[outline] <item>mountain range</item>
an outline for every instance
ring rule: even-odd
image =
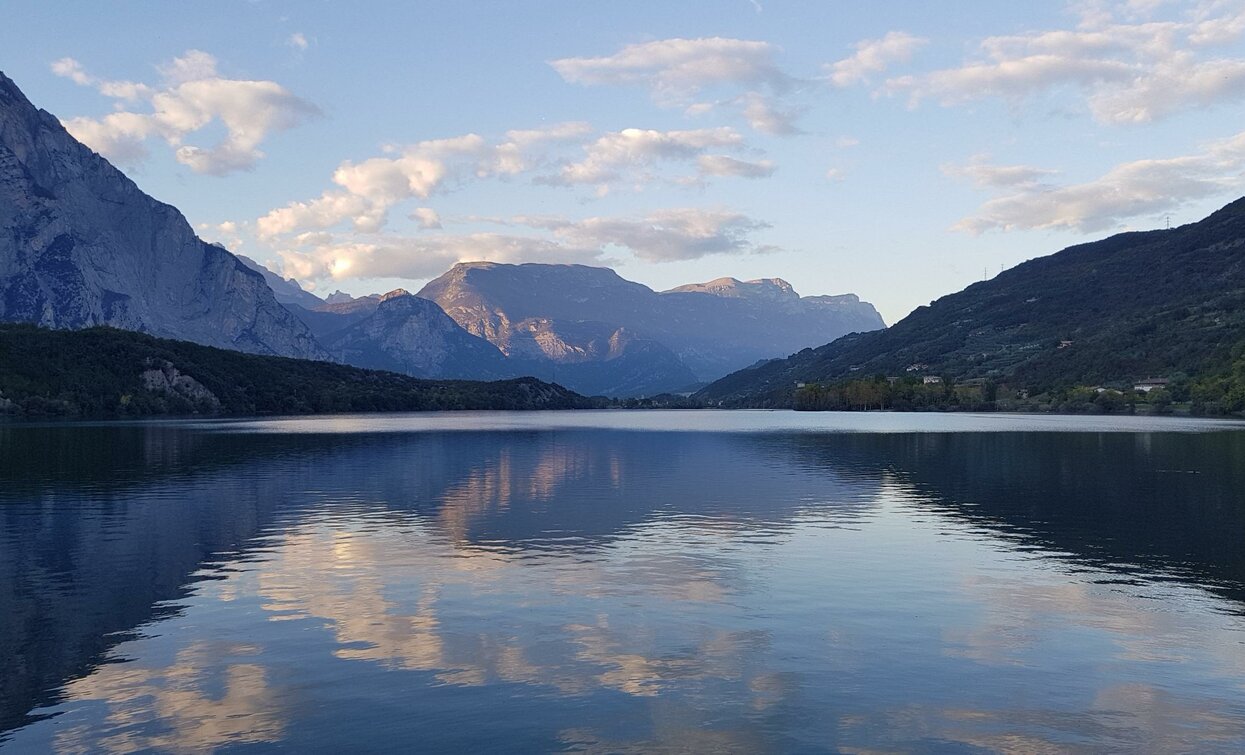
[[[759,360],[776,358],[850,332],[884,327],[876,310],[853,295],[801,297],[784,280],[770,279],[743,282],[726,278],[662,292],[625,280],[609,269],[572,265],[462,263],[412,295],[403,290],[357,298],[337,293],[324,300],[255,261],[198,239],[181,212],[148,196],[107,161],[74,139],[54,116],[33,106],[10,79],[0,73],[0,320],[74,329],[103,325],[248,352],[346,363],[427,378],[495,379],[531,375],[553,380],[583,393],[628,396],[687,390]]]
[[[919,308],[886,330],[849,335],[817,348],[734,373],[704,388],[696,396],[710,403],[734,406],[791,406],[797,384],[830,383],[876,375],[927,378],[945,383],[983,381],[1008,385],[1031,395],[1075,387],[1131,389],[1135,382],[1153,377],[1190,388],[1189,400],[1227,400],[1229,409],[1245,402],[1245,394],[1233,397],[1231,391],[1245,392],[1245,371],[1238,369],[1245,354],[1245,199],[1240,199],[1200,221],[1173,229],[1124,233],[1027,262]],[[1243,381],[1228,375],[1240,371]]]

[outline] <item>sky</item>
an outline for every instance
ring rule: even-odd
[[[202,237],[254,258],[320,294],[415,289],[459,260],[601,264],[658,290],[719,277],[782,277],[804,295],[857,293],[892,323],[918,307],[1030,258],[1118,232],[1194,222],[1245,191],[1245,0],[1083,0],[1039,3],[726,0],[719,2],[315,2],[111,3],[5,0],[0,36],[0,67],[37,105],[55,114],[76,137],[117,164],[148,193],[181,209]]]

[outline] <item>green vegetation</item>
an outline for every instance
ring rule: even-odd
[[[591,408],[604,403],[532,378],[491,382],[424,380],[396,374],[321,362],[252,355],[107,328],[72,331],[43,329],[27,325],[0,324],[0,414],[30,417],[112,418],[199,414],[242,415],[478,409],[552,409]]]
[[[1245,411],[1245,202],[1242,198],[1197,223],[1170,230],[1122,234],[1035,259],[920,308],[887,330],[846,336],[831,343],[730,375],[703,389],[696,397],[717,406],[861,406],[872,403],[844,393],[861,375],[934,376],[959,385],[975,383],[998,385],[1000,405],[1056,410],[1124,410],[1152,406],[1132,395],[1134,382],[1149,378],[1167,378],[1167,405],[1207,414]],[[897,387],[891,390],[894,406],[957,408],[965,404],[955,392]],[[824,386],[797,397],[798,383]]]
[[[1184,414],[1214,416],[1245,412],[1245,363],[1244,359],[1233,375],[1214,376],[1195,381],[1181,377],[1165,387],[1144,392],[1130,387],[1075,386],[1033,394],[1026,389],[986,381],[927,383],[915,378],[888,378],[881,376],[830,383],[809,383],[794,390],[793,407],[798,410],[866,411],[871,410],[906,411],[976,411],[1048,412],[1082,414]]]

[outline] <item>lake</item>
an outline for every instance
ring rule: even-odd
[[[1168,418],[740,412],[437,413],[433,414],[0,427],[0,751],[123,752],[138,750],[740,752],[782,751],[1233,752],[1245,750],[1245,424]]]

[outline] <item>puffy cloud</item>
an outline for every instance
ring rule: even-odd
[[[260,237],[270,238],[280,234],[332,228],[346,221],[358,232],[376,232],[386,223],[389,211],[395,204],[411,198],[426,199],[454,173],[464,170],[463,162],[473,164],[485,154],[487,146],[483,138],[473,133],[448,139],[423,141],[399,150],[391,148],[396,156],[372,158],[356,163],[346,160],[333,173],[332,180],[339,188],[324,191],[319,198],[304,202],[292,202],[284,207],[272,210],[255,222]]]
[[[1245,181],[1245,131],[1231,138],[1211,143],[1200,153],[1164,159],[1144,159],[1118,165],[1099,178],[1085,183],[1056,186],[1040,183],[1037,178],[1048,173],[1021,166],[978,166],[964,173],[981,184],[1009,188],[1011,192],[987,201],[975,214],[960,221],[954,229],[976,234],[989,230],[1064,229],[1091,232],[1111,229],[1132,218],[1155,215],[1177,209],[1187,202],[1239,191]]]
[[[796,81],[779,68],[773,59],[778,48],[766,42],[715,37],[695,39],[668,39],[626,46],[613,55],[590,58],[567,58],[550,61],[550,65],[568,82],[589,86],[602,85],[632,85],[648,88],[658,104],[668,107],[682,107],[687,115],[694,116],[724,108],[737,111],[754,130],[782,136],[798,132],[794,122],[800,111],[782,104],[783,96]],[[718,101],[692,101],[705,90],[738,91]]]
[[[557,174],[540,178],[540,182],[555,185],[591,184],[607,185],[620,179],[627,172],[649,167],[661,161],[694,160],[708,149],[719,148],[736,148],[743,145],[742,137],[735,130],[728,127],[679,131],[662,131],[632,128],[604,134],[584,148],[586,154],[582,160],[565,165]]]
[[[183,55],[156,67],[169,87],[188,82],[214,78],[218,76],[216,58],[210,54],[200,50],[190,49]]]
[[[392,208],[411,199],[425,200],[442,190],[471,179],[506,178],[530,172],[535,182],[555,186],[595,186],[599,195],[608,192],[613,183],[625,180],[641,183],[663,179],[656,173],[664,163],[693,163],[696,174],[672,179],[676,183],[699,183],[709,177],[763,178],[773,173],[774,165],[769,160],[751,161],[720,154],[721,150],[742,150],[745,145],[740,133],[729,127],[676,131],[632,129],[604,133],[584,144],[579,159],[565,158],[567,148],[593,135],[590,125],[574,121],[535,129],[509,131],[495,144],[476,134],[420,142],[403,147],[386,147],[386,155],[357,162],[345,161],[332,174],[333,187],[323,191],[319,197],[273,209],[255,222],[256,233],[267,241],[283,235],[332,229],[347,223],[358,233],[378,233],[386,224]],[[425,230],[435,229],[440,220],[431,207],[421,207],[409,216]]]
[[[755,87],[763,84],[779,91],[788,85],[789,79],[772,60],[777,48],[766,42],[715,37],[694,39],[669,39],[629,45],[612,55],[592,58],[567,58],[550,61],[550,65],[568,82],[586,85],[639,85],[649,88],[660,101],[680,101],[708,87],[727,84]]]
[[[58,76],[71,79],[75,83],[79,85],[86,86],[92,85],[94,81],[92,77],[88,75],[80,62],[70,57],[66,57],[54,61],[51,65],[51,69],[54,74]]]
[[[428,207],[419,207],[412,212],[411,218],[417,221],[421,229],[429,230],[442,228],[442,225],[439,214],[433,209]]]
[[[450,184],[470,178],[507,177],[531,170],[547,162],[546,147],[580,139],[592,131],[586,123],[562,123],[539,129],[507,131],[501,143],[493,145],[476,133],[443,139],[423,141],[403,147],[386,147],[387,156],[366,159],[360,162],[343,161],[333,173],[332,180],[336,187],[325,191],[318,198],[274,209],[255,222],[259,235],[267,238],[300,231],[329,229],[348,221],[357,232],[375,232],[384,226],[393,206],[410,199],[426,199]]]
[[[307,282],[356,278],[394,277],[419,280],[438,276],[458,261],[483,260],[502,262],[584,262],[600,259],[600,248],[573,247],[549,237],[491,233],[410,237],[386,236],[368,240],[329,238],[318,238],[314,242],[279,251],[283,274]]]
[[[976,186],[984,188],[1002,188],[1034,185],[1047,176],[1057,173],[1056,171],[1023,165],[995,165],[990,163],[988,156],[982,155],[974,158],[965,164],[944,164],[941,171],[947,176],[965,178],[973,182]]]
[[[387,216],[387,206],[379,206],[362,196],[339,191],[326,191],[318,198],[305,202],[293,202],[283,207],[272,210],[255,222],[256,229],[260,238],[271,238],[279,235],[305,231],[328,229],[348,220],[355,230],[361,232],[373,232],[382,228]]]
[[[515,222],[549,230],[558,238],[574,248],[595,248],[603,250],[612,247],[624,249],[641,259],[654,262],[688,260],[718,254],[772,252],[772,247],[755,245],[749,238],[749,234],[770,226],[735,212],[692,208],[675,208],[656,211],[641,218],[620,218],[596,217],[575,221],[557,218],[516,218]]]
[[[856,51],[852,56],[826,66],[826,76],[833,85],[840,87],[847,87],[867,81],[871,75],[885,72],[892,64],[909,61],[916,51],[929,41],[901,31],[891,31],[880,39],[860,41],[856,45]]]
[[[219,223],[200,223],[195,226],[198,236],[206,241],[219,243],[232,251],[236,251],[243,246],[242,229],[236,221],[224,221]]]
[[[481,166],[481,174],[516,175],[531,169],[534,165],[543,163],[544,155],[539,151],[547,146],[579,141],[592,133],[592,127],[586,122],[566,122],[539,129],[511,130],[506,132],[505,141],[495,146],[490,160]]]
[[[1245,59],[1226,59],[1197,62],[1189,52],[1174,54],[1170,59],[1154,66],[1148,74],[1139,78],[1126,87],[1108,88],[1094,95],[1090,101],[1091,109],[1097,119],[1104,122],[1127,123],[1143,123],[1152,121],[1188,108],[1207,108],[1221,102],[1238,100],[1245,96]]]
[[[773,248],[752,243],[750,234],[769,226],[740,214],[722,210],[680,208],[657,211],[638,218],[593,217],[580,220],[552,217],[479,218],[509,227],[514,232],[425,235],[415,237],[383,236],[366,240],[319,234],[279,250],[283,275],[293,277],[309,285],[319,280],[365,277],[429,278],[439,274],[455,262],[473,260],[508,262],[538,261],[553,262],[603,262],[614,252],[628,252],[637,258],[655,262],[696,259],[705,255],[763,253]]]
[[[747,92],[735,101],[742,107],[742,115],[750,127],[757,131],[773,135],[791,135],[801,133],[795,122],[802,113],[799,109],[783,107],[775,98],[756,92]]]
[[[130,112],[117,112],[105,116],[101,119],[73,118],[62,121],[65,128],[78,140],[115,162],[126,164],[136,164],[150,155],[146,145],[147,139],[157,133],[157,126],[149,116]]]
[[[133,163],[147,157],[146,140],[158,136],[175,149],[175,158],[196,172],[219,175],[252,168],[264,156],[259,147],[271,133],[287,130],[320,113],[317,108],[274,82],[228,79],[218,75],[215,57],[202,51],[192,50],[159,68],[164,80],[162,89],[135,82],[102,80],[88,74],[78,61],[66,57],[51,64],[53,72],[84,86],[93,86],[105,96],[128,103],[147,102],[151,112],[138,112],[122,109],[101,118],[80,117],[67,119],[63,124],[76,138],[107,157],[121,163]],[[222,124],[226,134],[218,143],[207,147],[184,143],[186,138],[216,122]]]
[[[298,51],[305,51],[310,47],[311,41],[301,32],[294,32],[286,39],[286,45]]]
[[[981,56],[958,67],[887,80],[884,89],[891,93],[907,93],[913,106],[929,97],[947,106],[988,96],[1014,101],[1064,88],[1080,90],[1093,117],[1102,123],[1145,123],[1191,108],[1205,108],[1245,97],[1245,59],[1234,57],[1206,57],[1206,48],[1237,42],[1245,32],[1245,10],[1237,1],[1198,3],[1177,20],[1147,20],[1162,3],[1091,4],[1082,8],[1082,24],[1077,30],[1054,30],[985,38],[979,45]]]

